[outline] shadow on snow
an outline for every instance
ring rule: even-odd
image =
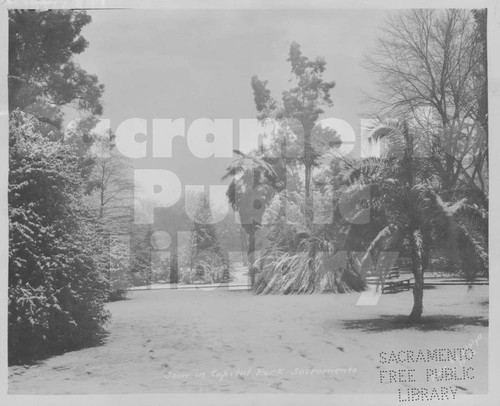
[[[408,315],[381,315],[375,318],[351,320],[346,320],[340,321],[341,326],[347,329],[355,329],[367,332],[381,332],[397,330],[414,329],[421,331],[456,331],[468,326],[475,326],[488,327],[488,321],[485,317],[475,316],[439,315],[427,316],[423,316],[419,322],[413,324],[409,322]]]

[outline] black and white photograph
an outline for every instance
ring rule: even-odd
[[[76,396],[75,403],[63,395],[109,395],[96,404],[127,403],[130,395],[155,396],[144,404],[169,404],[177,394],[201,403],[204,395],[218,396],[206,403],[220,404],[235,395],[231,404],[321,404],[306,396],[324,395],[321,402],[349,404],[500,404],[491,370],[496,367],[493,328],[499,310],[490,304],[490,269],[499,265],[490,207],[490,182],[498,184],[489,133],[498,129],[498,118],[488,115],[498,107],[498,35],[500,20],[497,2],[374,2],[372,7],[363,2],[293,2],[293,7],[277,2],[132,2],[116,1],[6,1],[2,6],[2,43],[5,57],[2,119],[9,138],[3,145],[5,284],[5,383],[7,404],[88,404],[90,398]]]

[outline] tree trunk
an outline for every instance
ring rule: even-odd
[[[311,227],[313,220],[312,203],[310,200],[310,191],[312,172],[313,160],[312,156],[311,137],[312,126],[309,126],[308,124],[304,124],[304,155],[305,177],[305,190],[304,209],[305,223],[307,228]]]
[[[241,246],[242,248],[241,252],[242,254],[242,262],[244,266],[248,267],[248,253],[248,249],[246,241],[246,231],[241,226],[240,231]],[[247,253],[246,257],[244,254],[244,253]]]
[[[409,317],[409,322],[414,323],[419,322],[423,311],[423,300],[424,270],[427,266],[427,262],[429,257],[429,251],[423,247],[420,229],[414,228],[409,237],[411,265],[415,281],[413,290],[414,302],[412,311]]]
[[[104,246],[105,259],[104,267],[104,271],[109,284],[108,287],[108,300],[113,290],[113,275],[111,275],[111,265],[110,261],[112,260],[111,255],[111,245],[110,236],[108,230],[104,230],[103,242]]]
[[[249,237],[248,250],[247,257],[248,255],[248,261],[249,273],[251,285],[253,288],[255,281],[255,271],[254,267],[255,257],[255,225],[252,225],[248,230]]]
[[[312,222],[312,216],[310,197],[310,192],[311,170],[311,166],[307,163],[306,162],[305,169],[305,192],[304,207],[305,223],[308,228],[311,226]]]
[[[412,268],[415,281],[413,291],[414,303],[412,311],[409,317],[410,323],[415,323],[419,321],[421,317],[423,310],[423,287],[424,283],[423,270],[422,264],[416,255],[412,257]]]
[[[178,257],[177,253],[178,249],[178,236],[177,232],[174,232],[173,235],[171,249],[170,273],[169,278],[170,284],[177,284],[179,279],[178,261]]]

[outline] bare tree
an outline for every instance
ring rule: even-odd
[[[103,266],[110,280],[110,297],[116,299],[125,296],[124,284],[129,278],[130,245],[127,241],[133,233],[133,204],[134,192],[133,169],[127,159],[116,150],[114,143],[114,136],[110,131],[103,135],[97,135],[92,147],[89,152],[89,159],[93,160],[92,170],[87,181],[87,191],[91,205],[95,209],[96,219],[96,226],[103,238],[102,254],[104,262]]]
[[[378,93],[370,98],[376,108],[376,113],[381,116],[407,117],[411,126],[420,134],[420,151],[434,158],[435,170],[445,191],[451,196],[459,185],[472,189],[484,198],[487,193],[487,183],[485,166],[487,158],[487,146],[484,122],[484,106],[480,104],[486,78],[483,52],[481,48],[482,32],[470,11],[459,9],[436,10],[416,9],[389,16],[373,51],[366,59],[364,66],[377,75]]]
[[[89,191],[93,196],[101,218],[106,219],[107,222],[123,222],[131,218],[134,187],[132,165],[116,149],[114,145],[114,135],[108,132],[105,136],[97,138],[93,145],[91,153],[94,163],[92,172],[89,183]]]

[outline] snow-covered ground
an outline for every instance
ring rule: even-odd
[[[132,292],[129,300],[109,304],[112,317],[109,326],[109,337],[105,345],[64,354],[29,367],[17,366],[9,367],[9,392],[15,394],[151,393],[171,392],[266,393],[298,392],[303,393],[393,393],[411,386],[430,386],[421,375],[427,365],[420,364],[398,365],[402,367],[416,368],[417,383],[380,383],[380,370],[388,367],[381,364],[380,352],[428,349],[472,347],[475,352],[474,358],[461,368],[473,366],[474,379],[441,383],[454,386],[459,393],[483,393],[487,391],[488,286],[475,286],[471,291],[465,286],[437,286],[424,292],[424,323],[419,327],[407,327],[404,323],[412,305],[412,292],[382,295],[376,306],[356,306],[360,295],[356,293],[332,295],[277,295],[259,296],[247,291],[234,291],[226,289],[198,290],[167,289]],[[441,362],[438,366],[458,366]]]

